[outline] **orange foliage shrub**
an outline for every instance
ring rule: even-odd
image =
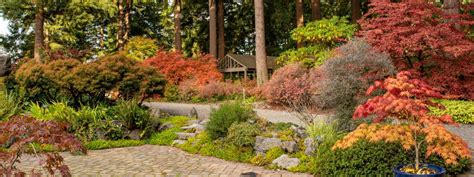
[[[442,105],[432,102],[430,98],[441,98],[439,91],[433,88],[421,80],[412,78],[415,76],[408,72],[404,71],[397,74],[396,78],[387,78],[382,82],[378,81],[366,91],[368,95],[376,90],[380,89],[385,91],[384,95],[376,96],[357,108],[353,117],[354,119],[363,118],[371,115],[375,115],[374,122],[380,122],[392,118],[407,122],[407,125],[381,125],[375,124],[371,125],[363,124],[334,145],[333,149],[341,148],[343,149],[351,146],[360,139],[366,139],[373,142],[377,141],[396,142],[400,142],[406,150],[414,148],[418,156],[422,142],[427,145],[427,157],[436,154],[443,158],[447,164],[457,164],[458,160],[462,158],[472,158],[467,144],[459,137],[451,133],[440,124],[444,123],[455,124],[449,115],[437,116],[431,115],[428,106],[434,106],[442,108]],[[426,139],[420,139],[419,136],[424,136]],[[418,164],[418,158],[415,163]]]
[[[223,78],[222,74],[218,71],[217,66],[217,60],[210,55],[202,55],[195,58],[188,58],[184,57],[181,53],[177,52],[170,52],[159,50],[156,55],[144,61],[144,65],[150,65],[157,68],[160,72],[166,76],[166,80],[171,84],[179,85],[182,82],[188,80],[196,80],[193,84],[198,85],[204,85],[213,81],[217,81]]]

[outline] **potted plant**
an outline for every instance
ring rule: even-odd
[[[360,139],[366,139],[370,141],[400,142],[406,150],[414,149],[415,153],[414,164],[403,164],[393,168],[394,176],[441,176],[446,172],[443,167],[438,166],[431,164],[424,164],[420,162],[420,150],[422,145],[426,145],[426,157],[436,154],[445,160],[446,164],[457,164],[460,158],[471,158],[470,151],[466,142],[446,129],[442,124],[455,124],[450,115],[437,116],[430,114],[429,106],[444,108],[442,105],[432,102],[431,99],[443,97],[440,92],[419,79],[411,72],[403,71],[397,74],[395,78],[388,78],[383,81],[378,81],[366,91],[368,95],[378,90],[386,91],[382,95],[376,96],[370,99],[365,103],[357,107],[352,118],[357,119],[365,118],[371,115],[375,124],[362,124],[355,130],[347,135],[341,140],[334,145],[333,149],[349,147]],[[390,122],[387,120],[395,120],[396,123]]]

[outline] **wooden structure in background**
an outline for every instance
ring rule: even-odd
[[[255,56],[251,55],[244,55],[228,54],[223,58],[218,60],[218,69],[223,73],[225,78],[238,79],[254,79],[256,76],[256,61]],[[267,56],[267,66],[269,75],[271,75],[276,68],[275,61],[276,57]]]

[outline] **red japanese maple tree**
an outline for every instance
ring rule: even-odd
[[[456,26],[466,26],[474,24],[471,16],[463,14],[447,14],[433,4],[422,0],[414,1],[404,1],[396,3],[384,0],[375,0],[370,5],[369,11],[358,21],[361,28],[357,35],[363,37],[376,49],[390,54],[395,64],[399,70],[406,70],[411,69],[420,72],[422,76],[431,84],[446,89],[448,94],[460,95],[466,98],[474,99],[474,63],[472,59],[474,58],[474,43],[463,29],[458,30]]]
[[[362,124],[358,128],[336,143],[333,148],[347,148],[360,139],[366,139],[373,141],[400,142],[404,148],[408,150],[414,147],[416,155],[415,162],[415,168],[419,167],[419,152],[422,144],[426,142],[427,148],[426,157],[436,154],[443,158],[447,164],[456,164],[460,158],[471,158],[470,151],[466,143],[459,137],[449,132],[442,124],[455,124],[449,115],[437,116],[430,114],[429,106],[433,106],[443,108],[443,106],[431,101],[432,98],[441,98],[442,96],[437,89],[433,88],[426,83],[407,71],[403,71],[397,74],[396,78],[388,78],[383,81],[378,81],[366,91],[368,95],[377,90],[385,90],[384,94],[370,99],[365,103],[357,107],[353,117],[356,119],[365,118],[369,116],[375,116],[373,122],[383,122],[389,119],[396,119],[403,124],[392,125],[390,124]],[[424,136],[423,140],[420,135]]]
[[[212,81],[217,81],[222,79],[222,74],[218,71],[217,66],[217,60],[210,55],[204,55],[198,56],[194,58],[187,58],[183,56],[180,52],[170,52],[159,50],[156,55],[144,61],[144,65],[150,65],[157,68],[160,72],[165,75],[168,82],[177,85],[181,82],[186,80],[193,79],[196,81],[195,84],[200,86],[208,83]]]
[[[60,172],[62,176],[71,176],[70,171],[60,154],[56,152],[39,152],[39,150],[35,148],[34,143],[42,145],[50,145],[60,151],[81,152],[86,154],[86,150],[79,140],[76,139],[74,135],[67,133],[67,125],[63,123],[59,123],[52,121],[40,121],[30,117],[16,116],[7,121],[0,122],[0,143],[4,148],[0,149],[0,174],[3,176],[26,176],[26,173],[20,169],[16,169],[16,164],[20,162],[20,157],[24,154],[28,154],[32,155],[38,159],[42,167],[53,177],[57,169]],[[30,176],[41,176],[41,175],[32,170]]]

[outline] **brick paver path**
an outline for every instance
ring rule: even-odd
[[[262,176],[276,177],[289,176],[312,176],[308,174],[302,174],[292,173],[285,171],[274,171],[255,166],[248,164],[225,161],[220,159],[192,154],[190,154],[176,148],[164,146],[146,145],[142,146],[91,151],[85,156],[74,156],[67,153],[62,154],[71,170],[74,177],[75,176],[124,176],[128,177],[135,176],[207,176],[211,177],[232,176],[238,176],[244,172],[254,172]],[[21,158],[22,162],[18,167],[27,171],[37,164],[37,160],[29,155]]]

